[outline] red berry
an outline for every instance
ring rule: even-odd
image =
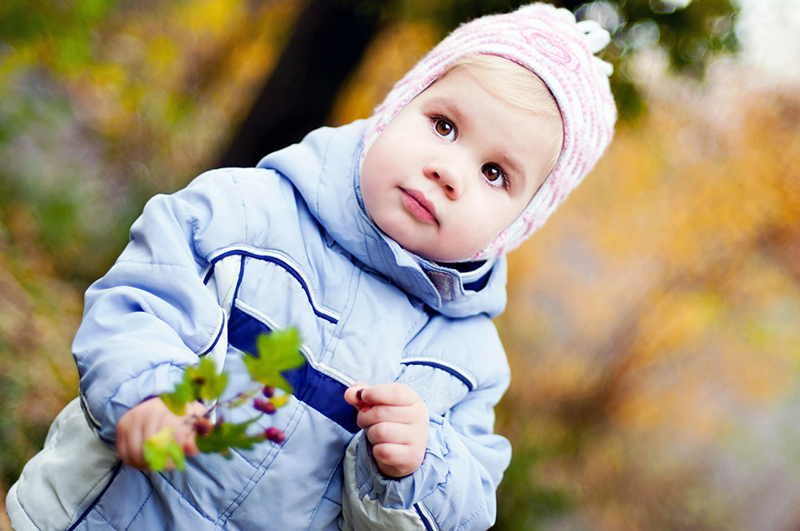
[[[262,388],[262,394],[267,398],[271,398],[273,397],[275,392],[275,388],[270,386],[266,386]]]
[[[276,406],[271,402],[267,400],[256,398],[253,402],[253,407],[257,410],[267,414],[273,414],[276,410]]]
[[[273,426],[266,429],[264,434],[267,439],[278,444],[282,443],[285,439],[285,435],[283,431]]]
[[[193,426],[198,435],[203,436],[207,435],[213,430],[213,425],[210,420],[204,417],[200,417],[193,422]]]

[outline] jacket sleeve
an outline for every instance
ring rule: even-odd
[[[89,288],[86,294],[84,316],[73,344],[73,352],[79,372],[81,401],[84,412],[100,438],[110,444],[115,443],[117,422],[124,413],[147,398],[170,392],[182,377],[185,367],[198,361],[198,357],[210,351],[223,335],[226,317],[215,297],[204,285],[203,276],[209,265],[206,257],[215,246],[246,231],[242,202],[232,171],[215,171],[202,175],[186,188],[173,195],[158,195],[148,202],[141,217],[132,226],[128,245],[109,272]]]
[[[496,515],[496,489],[510,461],[510,444],[504,437],[493,433],[494,408],[509,384],[509,371],[495,332],[488,345],[485,334],[479,343],[471,343],[472,350],[478,344],[483,355],[481,361],[486,370],[480,379],[465,369],[449,360],[442,358],[433,346],[406,368],[405,378],[427,401],[430,414],[428,440],[425,457],[420,468],[411,475],[400,479],[392,479],[381,474],[371,454],[369,443],[360,431],[352,441],[345,456],[344,468],[345,480],[343,500],[344,529],[429,530],[485,530],[493,525]],[[458,401],[443,412],[437,406],[437,396],[439,401],[454,398]],[[451,348],[445,350],[462,356],[465,351]],[[462,336],[463,346],[471,342],[469,336]]]

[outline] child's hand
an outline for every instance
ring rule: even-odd
[[[183,448],[186,455],[195,455],[200,452],[195,443],[195,430],[192,424],[192,416],[201,416],[206,412],[206,408],[198,402],[193,402],[186,405],[186,413],[183,417],[176,415],[169,410],[160,398],[156,397],[147,400],[132,408],[122,416],[117,426],[117,446],[120,457],[125,464],[143,470],[148,470],[149,467],[143,456],[143,443],[153,435],[166,427],[172,427],[174,440]],[[169,464],[167,469],[173,469],[173,465]]]
[[[381,384],[370,386],[364,383],[356,383],[345,392],[345,400],[359,410],[357,421],[359,427],[364,430],[367,438],[373,446],[373,455],[381,472],[386,476],[398,478],[410,475],[419,468],[424,458],[428,434],[428,411],[422,398],[407,385],[399,383]]]

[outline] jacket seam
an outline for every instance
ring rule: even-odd
[[[447,464],[447,472],[443,480],[434,487],[433,487],[428,495],[420,499],[418,503],[421,503],[432,496],[438,490],[445,489],[453,474],[450,468],[450,464],[447,460],[447,458],[452,452],[447,440],[444,436],[442,436],[443,444],[441,455],[442,460]],[[430,418],[429,423],[443,427],[444,422],[437,419]],[[427,448],[426,453],[427,455]]]
[[[418,514],[425,527],[426,531],[438,531],[441,527],[438,523],[435,518],[425,504],[421,500],[413,505],[414,508]],[[432,522],[428,521],[432,519]]]
[[[139,265],[148,267],[153,266],[169,267],[183,269],[197,273],[196,269],[183,264],[175,263],[164,262],[154,261],[146,261],[127,259],[122,260],[118,260],[117,264]]]
[[[235,255],[275,264],[295,279],[305,293],[311,307],[316,316],[336,325],[341,318],[339,312],[328,307],[318,300],[319,290],[313,286],[311,278],[300,265],[296,263],[292,257],[279,250],[259,247],[246,244],[241,244],[221,248],[212,253],[211,263],[213,264],[225,257]]]
[[[310,529],[310,526],[319,510],[324,499],[326,498],[332,502],[337,503],[332,500],[326,496],[327,491],[330,484],[334,476],[338,470],[340,464],[344,458],[344,454],[342,454],[339,459],[336,463],[331,469],[331,473],[328,478],[324,487],[323,493],[316,505],[309,518],[306,528],[306,530]],[[341,506],[341,503],[338,504]]]
[[[192,215],[186,208],[184,201],[179,199],[175,201],[176,206],[180,209],[185,217],[191,220],[192,236],[191,246],[192,250],[196,249],[195,243],[197,239],[198,227],[199,221],[196,216]]]
[[[235,448],[231,448],[231,453],[235,454],[241,458],[244,463],[245,463],[253,469],[253,472],[255,472],[259,469],[259,465],[255,464],[254,464],[249,460],[246,457],[242,452]]]
[[[225,317],[224,312],[222,309],[220,312],[220,323],[217,330],[216,334],[211,341],[209,345],[208,341],[200,350],[198,356],[202,356],[206,355],[215,348],[221,337],[222,337],[225,326]]]
[[[349,387],[355,382],[355,379],[321,361],[322,356],[316,356],[306,344],[301,344],[300,350],[307,362],[317,371]],[[273,319],[257,309],[242,301],[236,301],[233,306],[238,310],[242,312],[266,326],[271,331],[277,331],[285,329],[273,321]],[[330,342],[338,341],[338,336],[335,331]],[[333,350],[329,347],[325,352],[326,353]]]
[[[145,505],[153,495],[153,491],[151,489],[150,491],[143,501],[142,503],[131,519],[124,531],[128,531],[133,523],[141,512]]]
[[[459,531],[464,529],[474,521],[480,515],[482,511],[486,506],[485,499],[482,497],[480,497],[481,502],[479,506],[468,519],[460,524],[456,529]]]
[[[221,335],[221,329],[217,330],[216,326],[211,334],[207,335],[208,339],[198,348],[192,348],[187,345],[186,340],[182,337],[180,338],[182,343],[195,355],[199,357],[207,352],[206,346],[209,344],[209,341],[215,341],[211,339],[216,331],[218,335]],[[169,320],[164,318],[159,310],[147,301],[146,300],[141,302],[141,306],[149,313],[172,328],[169,324]],[[196,273],[192,268],[188,268],[184,266],[178,266],[187,269]],[[222,321],[224,323],[224,317]]]
[[[159,473],[158,475],[161,479],[165,485],[169,486],[171,490],[175,492],[180,499],[181,499],[190,507],[202,518],[206,520],[210,523],[214,522],[211,518],[202,513],[196,505],[191,502],[184,496],[182,492],[175,487],[163,474]],[[151,488],[148,498],[152,495],[154,489]],[[147,498],[140,508],[141,509],[147,501]],[[151,478],[150,480],[151,484],[153,481]],[[130,521],[133,522],[133,519]]]
[[[325,171],[330,145],[335,135],[329,135],[325,144],[324,150],[323,150],[319,166],[320,170],[317,176],[317,186],[316,186],[314,202],[315,202],[315,208],[317,212],[320,212],[320,202],[319,204],[320,191],[322,180],[322,176]]]
[[[274,451],[268,452],[255,468],[253,474],[248,478],[245,486],[230,503],[220,513],[214,524],[217,527],[225,524],[248,498],[256,486],[263,478],[269,467],[275,460],[281,449],[280,445],[274,445]],[[305,412],[308,405],[298,401],[298,406],[288,421],[286,426],[287,438],[293,436],[301,417]],[[269,460],[269,464],[263,464]],[[292,427],[290,432],[289,426]]]
[[[464,521],[459,524],[456,529],[458,531],[463,530],[477,518],[479,517],[486,507],[486,502],[484,497],[480,497],[480,502],[476,510]],[[452,474],[449,468],[444,481],[438,484],[429,495],[422,499],[417,503],[422,504],[427,509],[427,505],[423,504],[424,501],[432,496],[437,490],[445,488]],[[449,448],[445,441],[445,450],[447,450],[442,456],[446,461],[446,456],[450,453]],[[428,514],[434,519],[434,523],[439,527],[441,527],[432,512],[428,511]]]
[[[103,406],[103,410],[107,410],[112,400],[117,397],[123,385],[142,376],[142,375],[146,373],[154,370],[160,366],[171,366],[185,371],[187,367],[171,362],[166,363],[155,366],[148,367],[136,374],[123,381],[115,390],[113,394],[104,402]]]
[[[249,241],[249,232],[248,217],[247,215],[248,211],[245,204],[244,196],[241,189],[241,185],[236,178],[235,173],[229,169],[224,172],[228,175],[236,190],[240,200],[240,204],[242,208],[242,220],[244,227],[244,237],[245,241]]]
[[[240,258],[239,271],[237,281],[231,301],[231,308],[235,308],[237,300],[239,296],[239,292],[243,279],[245,270],[246,260],[246,255],[238,255]]]
[[[108,485],[112,482],[115,477],[116,469],[119,465],[120,461],[119,460],[115,466],[109,472],[110,477],[106,480]],[[81,498],[81,499],[76,505],[76,509],[83,506],[84,502],[88,499],[91,494],[91,491]],[[106,486],[97,496],[96,495],[98,502],[100,497],[104,494]],[[76,522],[83,519],[84,515],[82,514]],[[107,479],[105,475],[103,479]],[[71,517],[75,515],[73,514]]]
[[[31,528],[38,530],[36,531],[41,531],[41,530],[32,519],[30,512],[26,510],[18,496],[16,501],[20,508],[23,516],[26,518],[26,523],[31,526]],[[5,506],[8,507],[8,505]],[[8,514],[8,508],[7,511]]]
[[[341,338],[342,333],[349,320],[351,314],[355,306],[352,302],[361,280],[358,268],[355,268],[349,279],[347,294],[342,311],[339,315],[339,320],[332,333],[326,349],[319,354],[318,364],[328,367],[327,359],[332,359]],[[346,374],[336,371],[342,375],[338,379],[344,383],[349,387],[356,380]],[[342,377],[349,378],[349,381],[343,381]]]
[[[119,527],[116,526],[111,523],[106,517],[99,513],[97,513],[97,517],[103,520],[109,528],[114,530],[115,531],[119,531]]]
[[[477,386],[477,380],[471,375],[453,364],[434,358],[407,358],[400,361],[401,365],[418,365],[431,367],[445,372],[451,375],[463,383],[467,387],[468,391],[473,391]]]
[[[79,388],[79,398],[82,411],[89,422],[95,433],[97,434],[102,427],[101,423],[95,418],[89,407],[88,400],[85,396],[82,388]]]
[[[101,491],[75,522],[68,528],[68,531],[72,531],[76,529],[92,511],[106,493],[119,474],[123,466],[123,462],[119,461],[112,470],[112,474],[111,477]],[[108,521],[99,513],[96,514],[108,523]],[[110,527],[114,527],[109,523]]]
[[[414,339],[422,330],[430,320],[430,317],[426,311],[422,308],[418,308],[416,312],[418,316],[409,326],[409,328],[404,338],[405,351]]]

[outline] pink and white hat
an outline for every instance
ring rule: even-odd
[[[395,116],[412,100],[452,67],[460,58],[475,54],[493,55],[505,58],[524,66],[541,78],[553,94],[560,110],[563,123],[563,146],[561,154],[553,170],[521,215],[470,260],[485,260],[513,250],[540,227],[594,166],[612,139],[617,114],[608,79],[613,67],[593,55],[605,47],[610,40],[609,33],[594,21],[577,21],[570,11],[535,2],[510,13],[486,16],[461,25],[436,46],[397,83],[373,114],[373,124],[364,137],[364,153]]]

